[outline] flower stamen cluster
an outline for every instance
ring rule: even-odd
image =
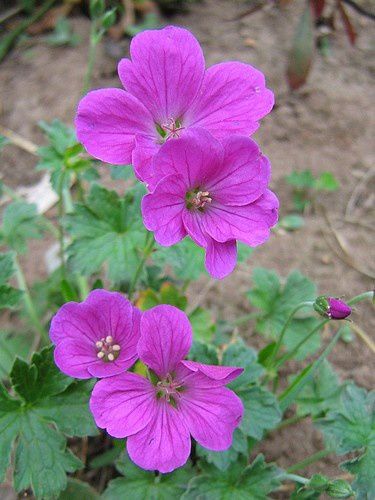
[[[209,191],[202,191],[198,189],[197,189],[186,194],[186,205],[188,209],[197,209],[201,211],[203,211],[203,210],[207,203],[212,203],[212,198],[210,195]]]
[[[96,356],[104,361],[111,362],[115,360],[119,356],[121,348],[119,344],[114,344],[114,340],[112,336],[108,335],[95,343],[95,345],[98,351]]]

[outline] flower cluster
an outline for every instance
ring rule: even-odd
[[[159,244],[169,247],[187,236],[206,250],[206,268],[214,278],[223,278],[233,270],[236,264],[237,240],[251,246],[257,246],[265,242],[278,217],[278,199],[268,188],[270,177],[270,163],[249,136],[259,127],[259,120],[271,111],[274,101],[272,92],[266,88],[263,74],[252,66],[238,62],[224,62],[206,69],[202,49],[190,31],[172,26],[159,30],[144,31],[132,39],[130,50],[131,59],[122,59],[117,69],[124,89],[102,89],[89,92],[79,103],[76,120],[77,136],[89,153],[103,161],[116,164],[132,163],[137,177],[147,185],[149,192],[143,200],[142,211],[145,226],[154,233]]]
[[[218,451],[231,447],[233,432],[240,422],[243,414],[243,404],[236,394],[224,386],[242,373],[242,368],[206,365],[184,359],[188,354],[192,341],[192,329],[186,314],[173,306],[161,305],[142,313],[119,293],[94,289],[83,303],[70,302],[64,305],[54,317],[51,325],[50,336],[55,346],[55,362],[65,374],[78,378],[98,377],[102,379],[94,387],[90,402],[91,411],[98,426],[106,430],[112,436],[118,438],[127,437],[127,450],[130,458],[143,469],[169,472],[185,464],[189,456],[191,447],[191,436],[204,447]],[[147,366],[148,378],[128,371],[138,358]]]

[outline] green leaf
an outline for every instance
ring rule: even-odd
[[[60,431],[69,436],[76,436],[83,437],[88,435],[93,436],[98,434],[97,428],[92,416],[91,412],[89,412],[87,403],[94,385],[94,380],[87,381],[77,381],[73,383],[61,393],[52,397],[46,398],[38,404],[36,412],[45,419],[56,424]]]
[[[74,32],[72,26],[70,22],[67,18],[62,16],[57,21],[53,33],[49,34],[46,38],[47,43],[53,46],[69,46],[73,47],[77,46],[80,42],[81,38]]]
[[[67,484],[67,488],[58,496],[59,500],[99,500],[100,496],[89,484],[74,478],[68,478]]]
[[[200,341],[206,342],[210,342],[215,331],[215,324],[213,320],[212,316],[210,312],[200,307],[198,307],[189,315],[189,319],[193,328],[194,338]]]
[[[116,180],[135,180],[134,169],[133,171],[132,165],[111,165],[110,168],[110,173],[111,179]]]
[[[18,437],[15,460],[14,485],[17,491],[27,489],[32,485],[34,493],[36,497],[44,497],[49,496],[64,489],[67,483],[66,472],[74,472],[84,464],[68,450],[66,450],[66,441],[64,437],[53,429],[45,422],[36,415],[33,411],[29,411],[21,416],[20,432]]]
[[[253,273],[254,288],[248,292],[248,297],[252,305],[260,309],[255,326],[257,331],[276,341],[291,311],[301,302],[315,299],[317,295],[316,285],[298,271],[293,271],[288,277],[283,288],[277,274],[273,271],[262,268],[256,268]],[[284,342],[289,352],[312,330],[316,327],[319,321],[307,308],[303,310],[292,320],[285,334]],[[314,336],[302,346],[296,355],[296,359],[303,359],[308,354],[312,354],[320,347],[320,338],[317,331]]]
[[[137,267],[140,258],[139,251],[144,245],[146,231],[143,226],[139,214],[139,207],[140,199],[143,193],[143,187],[138,185],[122,198],[115,192],[94,184],[91,189],[86,205],[77,205],[75,213],[68,215],[66,219],[66,228],[74,240],[67,250],[69,257],[69,262],[74,270],[84,275],[91,275],[99,271],[103,264],[107,264],[107,276],[113,282],[130,281]]]
[[[125,452],[122,459],[117,462],[116,466],[120,473],[126,477],[117,478],[109,482],[109,484],[102,497],[105,500],[117,500],[120,498],[130,498],[133,500],[168,500],[180,497],[183,492],[186,488],[188,482],[192,475],[191,467],[187,465],[170,474],[164,474],[157,476],[149,471],[145,471],[139,468],[130,461]]]
[[[8,281],[15,273],[13,257],[11,253],[0,253],[0,309],[5,308],[13,308],[17,306],[23,294],[23,292],[14,288],[7,283]]]
[[[8,205],[4,211],[1,233],[5,243],[7,245],[18,253],[24,253],[27,249],[27,239],[38,239],[42,237],[42,218],[38,215],[36,205],[20,201],[16,201]]]
[[[183,500],[191,500],[195,499],[204,500],[267,500],[268,494],[277,489],[280,484],[279,476],[280,472],[278,468],[271,464],[265,463],[263,455],[258,455],[251,465],[245,467],[239,462],[232,465],[226,471],[222,471],[213,466],[206,466],[202,474],[193,478],[190,482],[187,492],[182,497]]]
[[[317,178],[314,184],[314,188],[317,190],[328,191],[336,191],[340,186],[339,182],[331,172],[324,172]]]
[[[193,340],[193,343],[189,353],[189,359],[202,363],[207,364],[218,365],[219,363],[217,352],[214,346],[198,340]]]
[[[239,454],[244,454],[242,455],[247,456],[248,451],[248,447],[247,438],[239,428],[234,430],[233,439],[233,443],[231,447],[227,450],[219,452],[209,450],[197,444],[197,455],[205,459],[208,463],[212,464],[219,469],[223,471],[227,470],[231,463],[235,462],[238,458]]]
[[[294,171],[289,175],[285,177],[288,184],[292,186],[302,190],[311,188],[315,186],[315,179],[311,171],[307,169],[303,171]]]
[[[288,66],[287,69],[287,78],[290,88],[294,90],[297,89],[305,83],[311,66],[315,47],[314,38],[314,21],[310,3],[308,2],[297,25],[292,48],[290,53]]]
[[[257,361],[257,355],[256,351],[246,345],[242,339],[238,338],[235,342],[228,345],[223,354],[222,364],[226,366],[235,366],[244,368],[244,372],[236,379],[230,383],[229,387],[233,390],[237,391],[248,388],[249,384],[254,383],[263,373],[263,368]]]
[[[14,389],[19,396],[27,403],[34,403],[47,397],[61,393],[72,383],[72,379],[64,375],[56,368],[53,358],[53,347],[47,347],[39,353],[34,353],[30,365],[18,357],[15,361],[10,376]]]
[[[11,370],[14,361],[17,355],[23,357],[27,357],[32,341],[32,336],[18,333],[14,334],[0,332],[0,380],[8,376]]]
[[[257,386],[255,386],[245,391],[238,391],[238,395],[241,399],[244,405],[245,411],[240,427],[244,434],[259,440],[263,438],[264,431],[274,429],[281,419],[282,414],[276,397],[272,393],[267,390]]]
[[[193,242],[190,238],[186,238],[178,244],[170,247],[164,247],[156,245],[156,251],[153,256],[153,261],[157,264],[163,267],[171,267],[173,270],[177,278],[183,280],[196,280],[199,276],[205,272],[204,261],[204,250]]]
[[[93,382],[89,381],[76,382],[62,375],[53,363],[52,356],[52,348],[47,348],[34,355],[29,366],[21,359],[16,360],[11,371],[12,393],[19,395],[20,399],[12,398],[0,384],[0,483],[3,478],[9,463],[10,455],[14,447],[15,463],[13,475],[15,489],[19,491],[31,488],[36,498],[56,497],[67,485],[66,473],[73,472],[84,465],[66,447],[66,438],[63,434],[82,436],[96,433],[97,431],[88,408],[88,402]]]
[[[285,216],[281,218],[277,226],[287,231],[294,231],[299,229],[304,226],[305,223],[303,217],[300,216],[295,214],[291,214]]]
[[[341,409],[329,412],[325,418],[318,421],[318,426],[323,432],[327,445],[339,454],[357,451],[361,451],[361,455],[354,459],[343,463],[342,467],[352,473],[356,474],[356,479],[352,486],[357,494],[357,498],[362,499],[373,498],[375,494],[375,484],[373,480],[373,472],[375,468],[375,391],[369,392],[352,384],[345,387],[341,397]]]
[[[296,400],[297,406],[297,415],[306,415],[308,414],[314,417],[324,415],[328,410],[336,408],[339,404],[340,399],[340,395],[344,387],[343,385],[340,385],[338,376],[328,361],[325,359],[320,368],[313,376],[309,383],[307,383],[300,393]]]

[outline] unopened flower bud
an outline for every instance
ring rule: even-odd
[[[336,298],[323,296],[319,296],[315,301],[314,306],[315,311],[321,315],[327,317],[331,319],[341,320],[347,318],[351,313],[351,308],[345,302],[341,300]]]
[[[331,481],[328,486],[327,493],[330,497],[339,498],[347,498],[353,495],[354,494],[350,484],[343,480],[338,479],[338,480]]]

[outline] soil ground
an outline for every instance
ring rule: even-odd
[[[283,276],[297,268],[318,284],[320,292],[338,296],[351,296],[372,288],[375,271],[373,264],[374,233],[370,226],[374,215],[374,191],[373,148],[374,116],[369,113],[375,97],[373,82],[375,63],[371,21],[352,14],[353,21],[359,33],[357,47],[351,47],[339,26],[333,39],[331,55],[327,58],[317,55],[307,84],[299,92],[289,93],[285,79],[285,67],[294,30],[304,2],[293,2],[284,9],[267,8],[252,15],[238,18],[245,8],[245,3],[227,0],[207,0],[192,6],[187,14],[175,16],[167,21],[190,28],[202,43],[208,65],[224,60],[239,60],[254,65],[263,71],[276,96],[275,110],[265,119],[255,137],[271,160],[273,167],[272,189],[280,196],[282,216],[292,212],[291,192],[285,181],[285,176],[295,170],[311,169],[315,175],[330,170],[341,183],[340,191],[320,196],[318,202],[324,207],[333,226],[344,241],[354,266],[346,264],[336,253],[341,251],[321,213],[306,213],[304,227],[295,232],[279,232],[265,245],[255,251],[250,260],[224,281],[213,284],[204,299],[215,316],[230,320],[252,310],[244,295],[251,286],[251,272],[257,265],[276,269]],[[81,16],[73,19],[74,29],[81,35],[82,43],[76,48],[54,48],[46,44],[42,37],[33,38],[30,46],[16,48],[0,68],[0,124],[39,144],[44,142],[36,122],[56,118],[71,124],[80,94],[86,65],[89,21]],[[261,447],[268,460],[276,460],[281,467],[291,465],[322,447],[321,438],[308,422],[303,422],[271,435]],[[329,359],[343,378],[349,378],[369,389],[374,387],[374,356],[362,341],[357,338],[350,344],[339,343]],[[6,148],[2,156],[1,173],[5,182],[14,187],[35,183],[41,175],[34,171],[35,157],[12,146]],[[93,87],[119,86],[116,70],[116,61],[128,52],[128,43],[106,40],[99,50]],[[32,252],[27,261],[27,276],[30,281],[47,273],[43,257],[47,247],[38,242],[31,245]],[[370,305],[362,304],[352,317],[372,338],[375,323]],[[307,474],[318,471],[334,475],[343,474],[337,467],[338,461],[327,459],[302,471]],[[250,344],[257,348],[265,344],[250,326],[241,329]],[[188,292],[194,297],[206,283],[205,277]],[[331,246],[323,236],[325,232]]]

